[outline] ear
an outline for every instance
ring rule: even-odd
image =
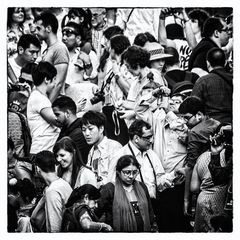
[[[49,24],[46,28],[46,30],[48,33],[52,32],[52,28]]]
[[[219,38],[219,36],[220,32],[218,30],[214,30],[213,35],[214,37]]]
[[[104,126],[100,126],[99,129],[102,134],[104,131]]]
[[[18,49],[19,54],[23,54],[24,52],[24,51],[23,47],[19,46]]]
[[[134,134],[133,141],[137,143],[138,143],[139,139],[139,136],[135,135]]]
[[[84,17],[81,17],[79,18],[81,23],[84,21]]]
[[[80,46],[81,42],[81,36],[77,36],[76,39],[77,45]]]
[[[84,196],[84,200],[89,200],[89,194],[85,194]]]
[[[202,121],[204,117],[204,114],[202,112],[198,111],[196,115],[196,119],[199,121]]]
[[[211,66],[208,60],[206,60],[207,66],[207,68],[210,72],[211,70],[210,71],[211,67]]]

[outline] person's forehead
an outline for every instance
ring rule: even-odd
[[[36,50],[36,51],[40,50],[40,48],[31,43],[27,49],[32,50]]]
[[[131,164],[130,165],[123,168],[122,170],[134,170],[138,168],[134,165],[132,164]]]
[[[63,112],[58,106],[54,106],[56,107],[53,107],[53,111],[56,112],[60,113]]]
[[[92,8],[91,11],[92,14],[100,14],[106,11],[104,10],[106,9],[100,8]]]
[[[147,129],[146,127],[143,127],[142,132],[142,136],[148,136],[152,135],[152,129],[151,128]]]
[[[180,96],[174,96],[170,99],[174,101],[178,100],[182,102],[182,97]]]
[[[90,127],[97,127],[97,126],[93,124],[87,123],[88,124],[84,124],[81,126],[89,128]]]

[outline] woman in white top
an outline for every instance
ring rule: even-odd
[[[88,167],[84,165],[81,155],[74,142],[70,137],[64,137],[58,141],[55,145],[53,149],[56,159],[59,164],[57,171],[58,176],[62,178],[70,184],[73,189],[81,186],[85,184],[90,184],[94,186],[97,186],[96,178],[94,174]]]

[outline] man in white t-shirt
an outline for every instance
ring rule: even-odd
[[[29,98],[27,106],[27,118],[29,126],[32,139],[32,143],[30,151],[30,154],[36,154],[43,150],[47,150],[51,151],[56,141],[59,134],[60,130],[57,126],[60,124],[55,120],[57,119],[53,112],[51,105],[52,105],[48,97],[54,87],[56,83],[56,78],[57,70],[53,65],[48,62],[41,62],[32,70],[32,75],[35,88],[32,92]]]

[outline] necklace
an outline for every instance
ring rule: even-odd
[[[123,185],[124,190],[128,192],[129,194],[133,189],[133,185],[131,185],[127,187]]]

